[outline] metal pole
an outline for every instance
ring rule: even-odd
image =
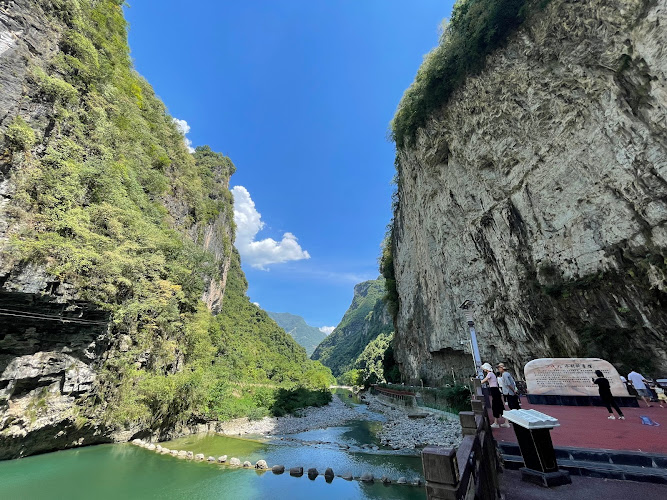
[[[467,300],[459,307],[464,311],[469,329],[470,331],[472,352],[475,365],[475,369],[477,374],[480,379],[484,379],[481,367],[482,363],[477,340],[472,313],[472,307],[475,302]]]

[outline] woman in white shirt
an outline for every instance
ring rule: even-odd
[[[502,424],[499,425],[499,419],[503,416],[504,406],[498,384],[497,376],[493,372],[492,366],[488,363],[484,363],[481,368],[486,374],[485,378],[480,382],[488,384],[492,401],[491,406],[494,419],[494,423],[490,425],[493,428],[506,427],[510,427],[510,424],[506,421]]]

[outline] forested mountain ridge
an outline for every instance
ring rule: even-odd
[[[229,159],[202,146],[190,155],[173,120],[148,83],[131,68],[125,23],[120,0],[16,0],[0,12],[0,317],[0,459],[55,449],[128,438],[138,434],[168,434],[189,422],[271,413],[275,392],[259,385],[324,387],[332,380],[329,370],[308,359],[304,350],[245,296],[247,284],[234,246],[233,201],[227,184],[235,168]]]
[[[315,327],[308,325],[302,317],[288,313],[277,313],[267,311],[267,314],[282,328],[295,339],[298,344],[305,348],[307,356],[311,356],[315,349],[324,338],[326,338],[326,334]]]
[[[318,360],[324,365],[331,368],[333,374],[338,377],[353,367],[359,355],[363,352],[367,345],[382,333],[389,333],[393,331],[391,317],[383,300],[385,292],[384,277],[379,279],[366,281],[355,285],[352,303],[344,315],[340,323],[328,337],[322,341],[313,354],[310,359]]]

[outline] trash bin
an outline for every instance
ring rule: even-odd
[[[557,419],[535,410],[527,410],[526,409],[505,411],[503,415],[508,421],[512,422],[524,462],[524,467],[520,469],[522,476],[522,480],[549,487],[572,483],[568,472],[559,470],[550,434],[551,429],[560,425]]]

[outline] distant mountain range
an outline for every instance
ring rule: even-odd
[[[312,355],[316,347],[328,336],[316,327],[308,325],[302,317],[288,313],[279,313],[267,311],[268,315],[282,328],[290,335],[292,336],[297,343],[304,347],[308,356]]]

